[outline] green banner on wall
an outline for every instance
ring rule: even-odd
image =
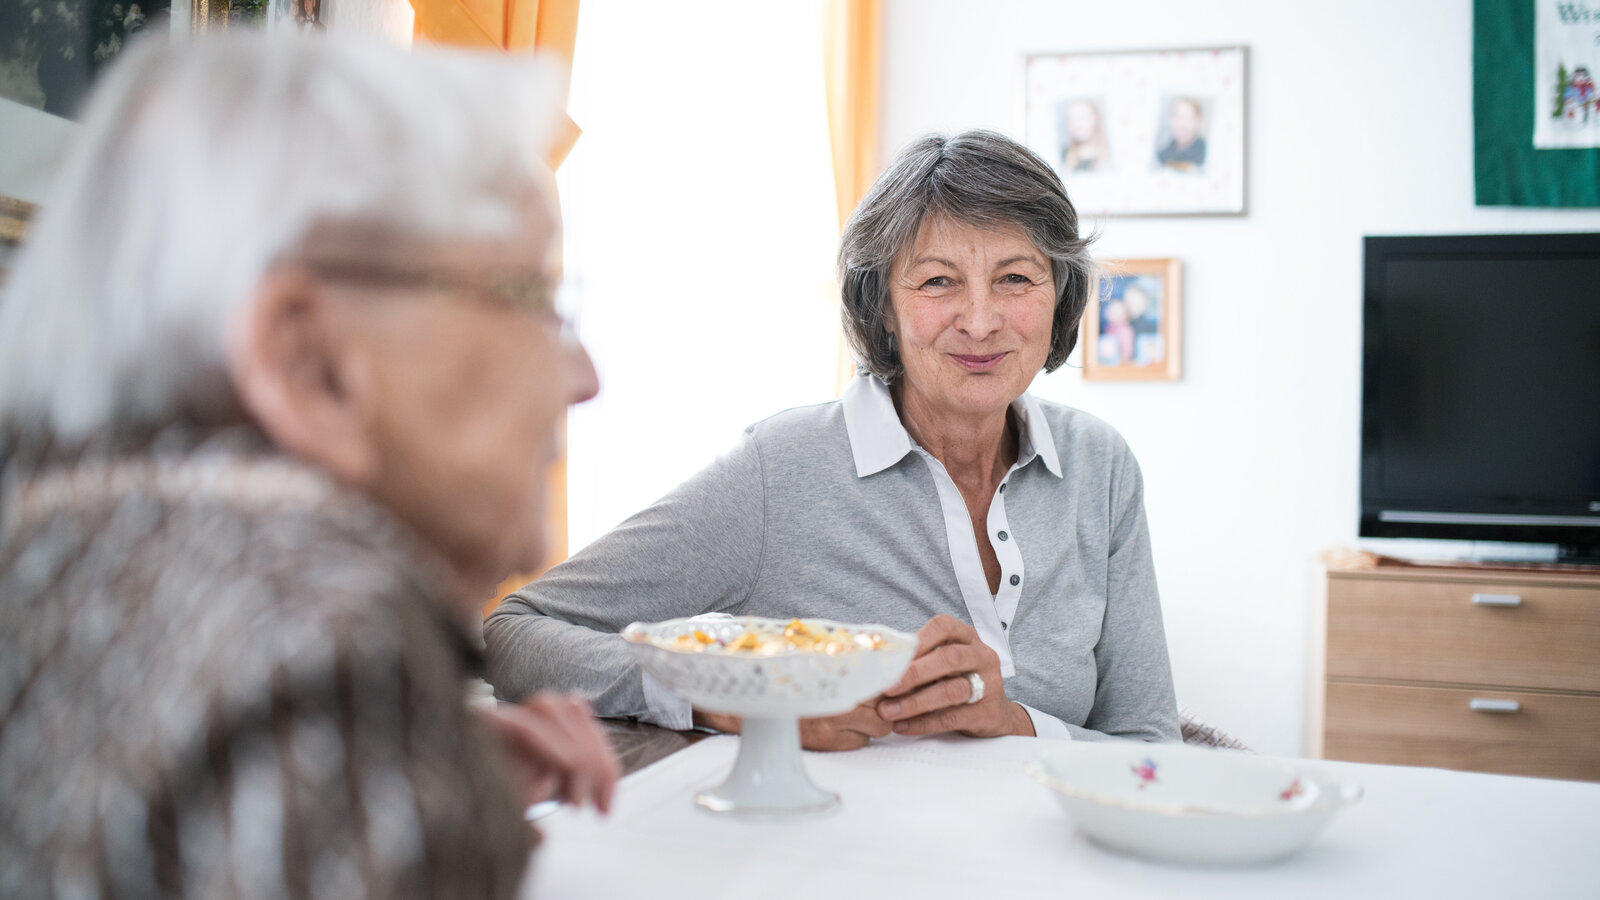
[[[1481,205],[1600,207],[1600,96],[1595,79],[1600,77],[1600,0],[1474,0],[1474,145],[1476,204]]]

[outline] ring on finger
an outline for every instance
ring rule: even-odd
[[[971,694],[966,703],[968,705],[977,703],[983,699],[985,692],[985,683],[981,676],[976,672],[971,672],[966,676],[971,686]]]

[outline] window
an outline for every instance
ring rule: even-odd
[[[568,110],[585,132],[559,173],[566,228],[566,272],[579,332],[600,370],[601,395],[569,415],[568,473],[569,546],[574,553],[735,445],[744,426],[788,407],[825,401],[835,396],[839,332],[834,263],[838,230],[825,104],[820,3],[725,3],[587,4],[583,7]]]

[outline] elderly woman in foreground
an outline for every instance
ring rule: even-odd
[[[596,392],[593,369],[549,305],[560,244],[543,158],[557,108],[546,77],[508,60],[393,48],[344,38],[266,41],[256,37],[200,40],[184,48],[137,47],[108,77],[0,305],[0,798],[0,896],[503,897],[515,894],[535,836],[521,816],[527,802],[554,796],[606,806],[618,770],[583,700],[549,696],[478,716],[464,702],[477,659],[477,601],[507,572],[540,560],[543,475],[565,407]]]
[[[884,696],[841,716],[802,722],[802,740],[811,748],[843,750],[891,732],[1178,740],[1178,724],[1137,464],[1122,438],[1100,419],[1026,394],[1037,373],[1061,366],[1072,349],[1096,279],[1076,214],[1057,176],[1039,157],[1002,135],[978,131],[917,141],[882,176],[846,225],[840,254],[844,322],[862,371],[839,401],[784,412],[750,427],[739,447],[544,577],[506,598],[485,626],[493,684],[506,698],[557,685],[589,695],[602,715],[632,716],[680,730],[695,724],[736,731],[737,720],[695,711],[640,673],[616,634],[624,624],[716,611],[774,617],[817,616],[919,631],[918,655],[902,680]]]

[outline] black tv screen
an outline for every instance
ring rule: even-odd
[[[1364,536],[1532,542],[1566,545],[1565,553],[1580,556],[1600,551],[1600,234],[1366,237],[1360,535]]]

